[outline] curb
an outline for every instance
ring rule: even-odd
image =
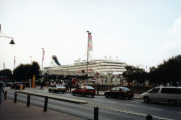
[[[48,97],[48,98],[61,100],[71,102],[82,104],[87,104],[87,101],[76,99],[64,97],[49,95],[44,94],[40,93],[42,94],[38,93],[35,93],[27,91],[23,90],[25,91],[21,91],[17,90],[18,93],[21,93],[33,95],[43,97]]]

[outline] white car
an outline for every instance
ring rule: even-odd
[[[143,99],[145,103],[149,103],[151,101],[166,103],[170,103],[168,104],[173,105],[181,104],[181,87],[157,87],[153,88],[146,92],[142,94],[141,95],[141,99]]]
[[[54,92],[62,92],[62,93],[66,92],[66,87],[62,86],[64,85],[58,84],[52,84],[54,85],[50,85],[49,88],[49,92],[53,91]]]

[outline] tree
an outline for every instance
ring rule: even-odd
[[[172,85],[176,85],[177,82],[181,81],[181,55],[176,55],[178,56],[172,56],[174,57],[167,59],[169,60],[164,60],[162,64],[159,64],[158,67],[154,67],[154,66],[150,68],[149,76],[149,80],[153,83],[158,84],[162,84],[162,82],[165,86],[167,82],[172,83]]]
[[[31,79],[33,76],[34,74],[35,76],[35,78],[39,78],[40,76],[40,67],[38,63],[34,61],[32,64],[30,72]]]
[[[7,76],[9,78],[13,77],[12,76],[12,71],[9,69],[5,69],[0,71],[0,76]]]
[[[13,72],[14,74],[14,78],[18,81],[26,80],[34,78],[33,77],[34,74],[36,78],[38,78],[41,76],[39,75],[40,71],[39,73],[40,68],[39,64],[36,62],[31,63],[33,64],[21,64],[17,67],[15,68]]]

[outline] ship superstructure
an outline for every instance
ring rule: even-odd
[[[90,77],[94,77],[97,72],[98,72],[100,76],[106,76],[108,72],[109,73],[113,73],[111,74],[116,75],[123,74],[121,73],[127,70],[125,69],[126,63],[118,60],[104,59],[92,59],[94,60],[89,60],[88,65],[88,76]],[[44,73],[47,72],[48,72],[53,75],[62,75],[77,76],[81,76],[87,73],[87,62],[86,60],[82,60],[82,61],[79,59],[74,61],[74,64],[65,65],[61,65],[58,61],[57,57],[54,55],[53,54],[52,60],[49,66],[48,67],[44,67]],[[86,71],[84,72],[86,73],[82,73],[82,70]]]

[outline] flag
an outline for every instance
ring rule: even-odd
[[[45,52],[43,48],[43,52],[42,59],[43,61],[44,59]]]
[[[93,51],[92,36],[90,32],[88,35],[88,51]]]

